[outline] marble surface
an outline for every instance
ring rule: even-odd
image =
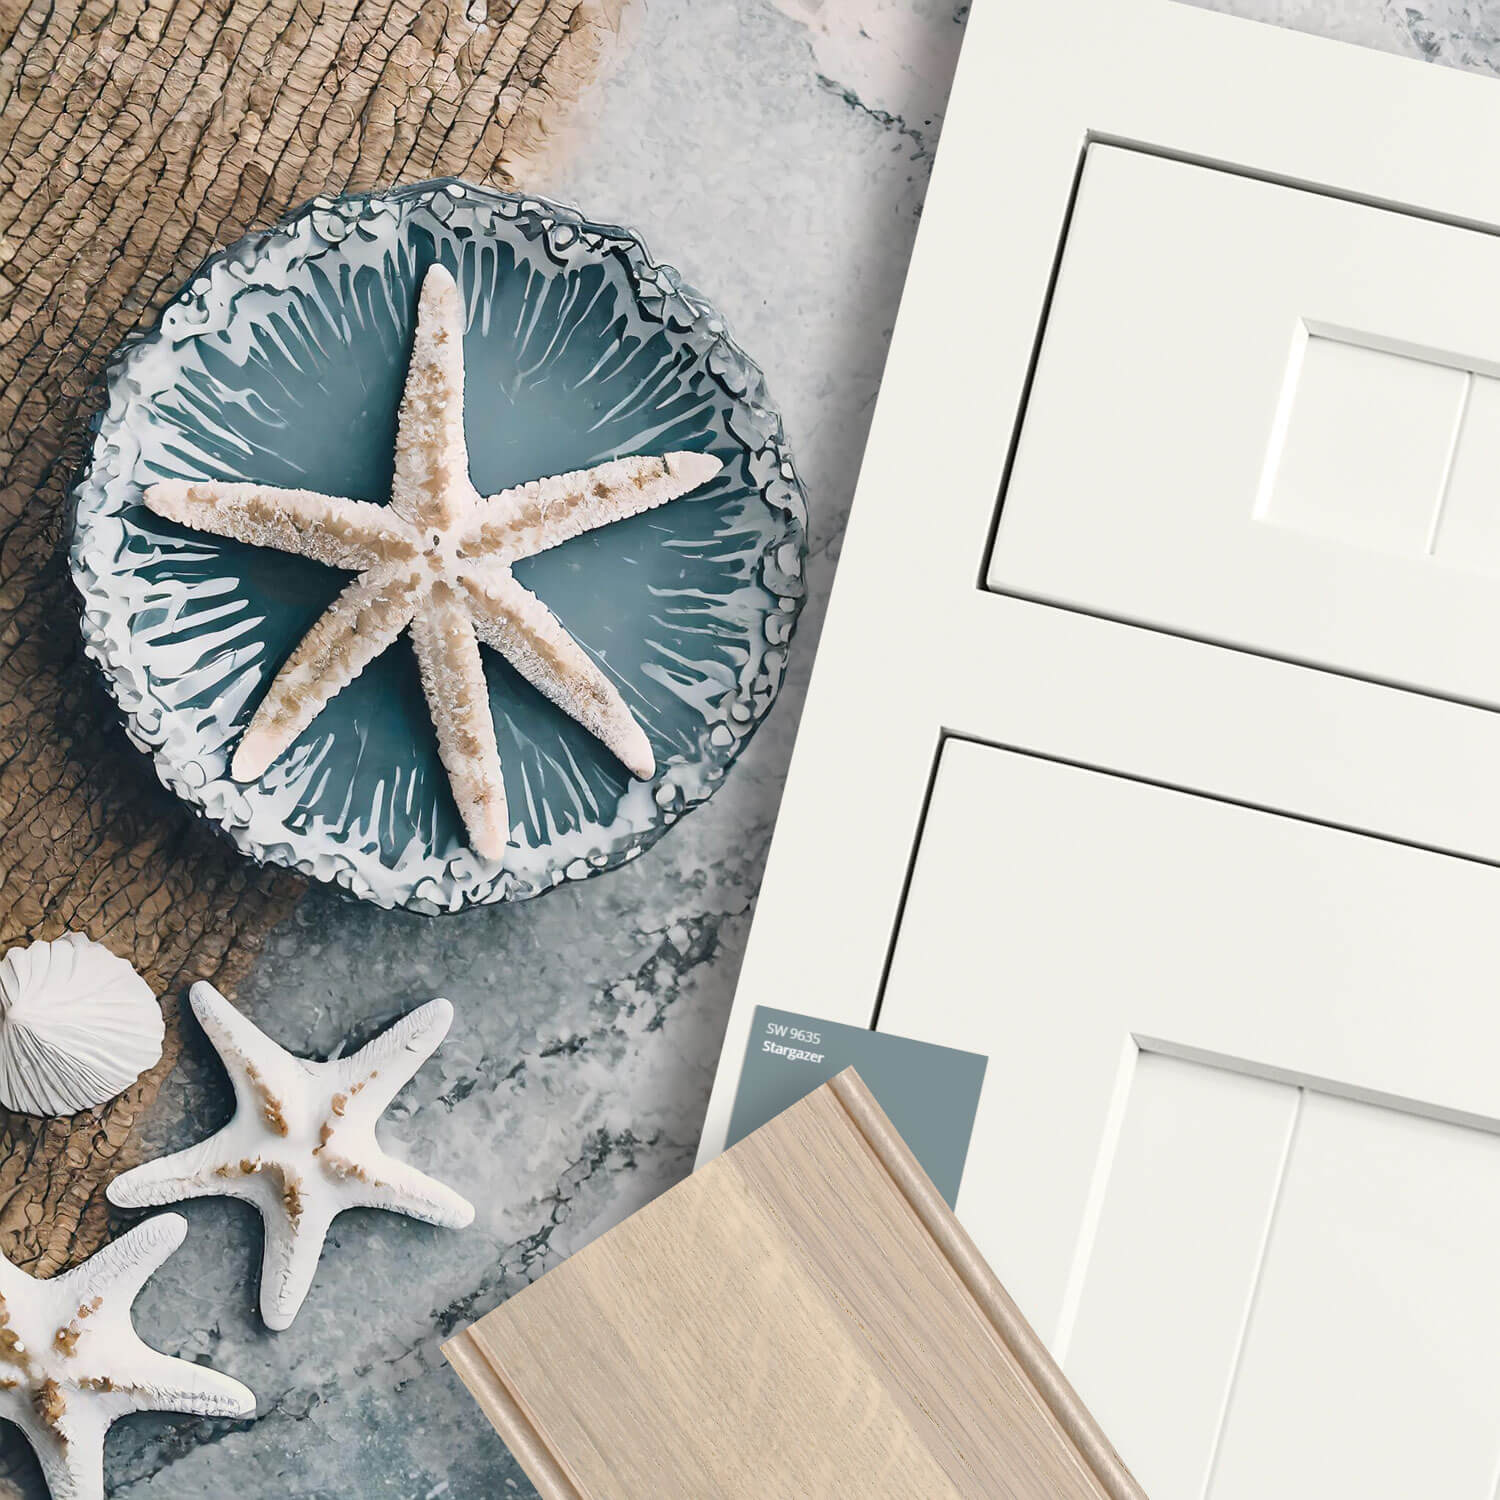
[[[555,140],[538,190],[643,230],[649,245],[714,298],[772,382],[811,501],[810,596],[782,700],[718,795],[633,867],[526,905],[429,920],[370,909],[315,891],[274,937],[241,998],[247,1012],[291,1049],[322,1055],[356,1046],[416,1002],[444,993],[458,1008],[450,1038],[388,1113],[387,1140],[479,1205],[473,1228],[450,1233],[369,1211],[337,1220],[309,1299],[291,1331],[269,1334],[254,1314],[260,1223],[250,1208],[218,1200],[189,1204],[190,1238],[136,1303],[137,1326],[163,1350],[213,1362],[257,1391],[259,1414],[247,1423],[145,1416],[118,1425],[107,1449],[112,1494],[137,1500],[196,1500],[203,1496],[457,1500],[531,1495],[531,1488],[440,1359],[439,1342],[689,1171],[728,1008],[967,11],[957,0],[633,0],[602,79]],[[1214,7],[1478,70],[1500,70],[1500,8],[1451,0],[1215,0]],[[161,1095],[147,1147],[170,1150],[209,1132],[228,1115],[227,1083],[192,1024],[186,1058]],[[40,1478],[7,1432],[0,1495],[41,1496]],[[1043,32],[1015,5],[1017,46],[1066,46],[1065,10]],[[798,996],[791,961],[787,1004],[817,1007],[816,995]]]

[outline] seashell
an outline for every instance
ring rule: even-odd
[[[10,1109],[36,1115],[65,1115],[93,1107],[117,1096],[160,1058],[165,1030],[161,1011],[152,990],[127,961],[79,933],[68,933],[58,940],[10,949],[0,961],[0,1102]]]

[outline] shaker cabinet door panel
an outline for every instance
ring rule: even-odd
[[[879,1021],[882,1030],[987,1052],[989,1063],[957,1212],[1154,1500],[1328,1494],[1492,1500],[1500,1457],[1500,1300],[1493,1295],[1493,1247],[1500,1235],[1500,1012],[1493,999],[1494,913],[1500,909],[1500,870],[974,742],[948,740],[939,763]]]
[[[1117,146],[1088,149],[988,571],[991,588],[1490,706],[1500,698],[1500,412],[1500,301],[1479,291],[1500,283],[1500,237]]]
[[[1027,14],[1011,0],[974,6],[709,1110],[700,1161],[721,1148],[756,1005],[783,1006],[986,1054],[989,1060],[956,1212],[1154,1500],[1495,1500],[1500,1493],[1500,984],[1500,172],[1500,84],[1159,0],[1070,0],[1071,46],[1053,59],[1025,45]]]

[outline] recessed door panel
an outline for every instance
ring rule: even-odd
[[[1092,1236],[1066,1321],[1056,1340],[1067,1351],[1070,1379],[1102,1393],[1111,1433],[1129,1431],[1139,1450],[1149,1453],[1153,1497],[1201,1495],[1213,1466],[1218,1436],[1299,1109],[1298,1087],[1146,1051],[1133,1059],[1129,1090]],[[1170,1316],[1146,1289],[1173,1288]],[[1120,1379],[1122,1350],[1135,1362],[1135,1379]]]
[[[1500,281],[1500,237],[1120,147],[1089,148],[987,573],[991,588],[1488,706],[1500,704],[1500,535],[1500,303],[1473,294]]]
[[[1250,1304],[1222,1424],[1209,1494],[1216,1500],[1260,1500],[1270,1493],[1492,1497],[1500,1470],[1500,1301],[1493,1294],[1494,1246],[1500,1238],[1500,1138],[1491,1132],[1305,1089]]]
[[[1492,1295],[1492,1247],[1500,1233],[1500,1013],[1491,993],[1500,869],[968,741],[948,740],[941,756],[879,1022],[881,1029],[988,1052],[989,1066],[957,1210],[1153,1499],[1431,1495],[1492,1500],[1500,1457],[1500,1302]]]

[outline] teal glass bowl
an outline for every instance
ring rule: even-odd
[[[558,205],[444,179],[377,194],[315,201],[207,261],[151,328],[115,353],[87,467],[73,493],[70,565],[83,601],[83,634],[137,745],[152,755],[161,779],[255,859],[285,864],[378,904],[434,912],[529,896],[629,861],[711,794],[776,697],[803,594],[806,503],[760,371],[731,340],[719,315],[625,229],[592,224]],[[486,649],[486,670],[511,812],[513,840],[502,861],[483,861],[469,847],[442,768],[409,641],[403,636],[343,691],[257,784],[236,784],[227,773],[230,753],[273,674],[350,576],[307,560],[185,530],[146,511],[141,491],[159,476],[251,480],[387,502],[397,413],[421,276],[437,260],[455,273],[467,304],[465,417],[473,477],[481,493],[630,454],[692,449],[715,454],[725,466],[701,491],[519,563],[516,572],[612,676],[649,736],[659,768],[652,782],[637,781],[595,740]]]

